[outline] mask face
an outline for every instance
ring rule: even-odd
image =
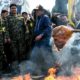
[[[66,43],[66,40],[62,39],[56,39],[58,38],[54,39],[54,42],[56,46],[58,49],[62,49]]]
[[[54,42],[56,46],[58,49],[62,49],[71,36],[72,34],[72,30],[71,30],[65,26],[59,26],[53,29],[53,34]]]

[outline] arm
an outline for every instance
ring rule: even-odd
[[[51,36],[51,25],[50,20],[46,15],[43,19],[43,22],[42,27],[44,27],[44,28],[40,34],[34,39],[36,40],[40,40],[44,37],[48,37]]]
[[[45,28],[41,34],[43,34],[43,36],[50,36],[51,34],[52,27],[51,29],[51,23],[49,17],[45,16],[44,19],[44,23],[43,24]]]
[[[5,42],[8,42],[6,41],[10,42],[11,41],[10,38],[9,34],[9,30],[8,23],[9,25],[8,20],[8,18],[6,18],[5,23],[5,33],[4,38],[5,36]]]

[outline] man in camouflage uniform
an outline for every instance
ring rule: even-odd
[[[3,64],[6,58],[5,59],[4,48],[5,35],[5,24],[4,24],[6,20],[6,16],[8,15],[8,11],[7,10],[3,10],[1,11],[0,24],[0,70],[3,70]]]
[[[26,27],[25,35],[26,47],[26,52],[24,56],[27,58],[24,58],[28,60],[30,57],[30,52],[32,48],[32,43],[33,31],[33,27],[34,29],[33,25],[33,21],[32,16],[31,18],[27,12],[22,12],[22,17],[24,18],[24,22]]]
[[[18,16],[17,14],[17,10],[15,9],[17,9],[16,4],[11,4],[10,7],[10,14],[7,18],[6,27],[7,32],[6,30],[7,37],[5,38],[10,38],[11,46],[12,54],[11,52],[12,56],[12,60],[13,58],[12,62],[16,61],[16,60],[20,62],[22,58],[24,53],[25,53],[25,27],[24,23],[23,18]]]

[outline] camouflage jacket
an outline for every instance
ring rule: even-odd
[[[25,37],[25,26],[24,22],[23,17],[13,16],[14,15],[9,15],[7,18],[6,26],[7,34],[6,32],[7,36],[8,36],[13,40],[18,40],[23,37]]]
[[[3,44],[6,34],[5,36],[6,29],[5,31],[5,26],[6,18],[4,18],[0,17],[0,42],[3,46],[2,42]]]
[[[6,18],[4,18],[0,17],[0,32],[4,32],[3,31],[5,32],[5,24]]]
[[[4,51],[4,44],[5,32],[5,22],[6,18],[2,19],[4,18],[0,17],[0,60],[2,60],[2,56],[4,55],[2,55]]]

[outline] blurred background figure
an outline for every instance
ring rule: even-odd
[[[25,59],[29,59],[30,57],[30,52],[32,48],[32,44],[33,34],[34,22],[31,16],[31,14],[29,14],[26,12],[22,12],[22,15],[24,19],[24,23],[26,27],[25,35],[25,39],[26,43],[25,42],[26,46]]]

